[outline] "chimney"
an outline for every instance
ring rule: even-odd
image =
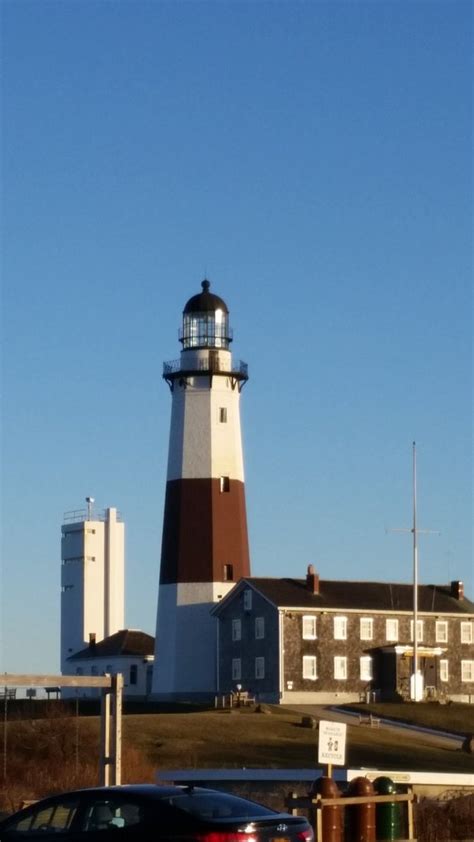
[[[96,644],[96,633],[89,633],[89,646],[91,650],[95,650]]]
[[[306,584],[306,588],[313,594],[319,594],[319,575],[315,572],[314,565],[310,564],[307,569]]]
[[[458,600],[464,600],[464,585],[462,581],[455,580],[451,582],[451,596]]]

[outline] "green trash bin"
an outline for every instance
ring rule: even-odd
[[[400,802],[387,802],[376,804],[376,828],[377,840],[398,840],[402,838],[402,806]],[[375,779],[373,783],[375,791],[378,795],[386,795],[397,794],[397,789],[396,784],[388,777],[382,776]]]

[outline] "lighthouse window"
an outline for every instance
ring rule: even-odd
[[[229,476],[221,476],[220,479],[220,492],[229,492],[230,490],[230,480]]]
[[[233,565],[231,564],[224,564],[224,581],[233,581]]]
[[[227,408],[225,407],[220,407],[219,412],[219,419],[220,423],[227,423]]]

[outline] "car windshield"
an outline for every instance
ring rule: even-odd
[[[262,805],[234,796],[223,793],[190,791],[181,793],[166,799],[169,804],[184,812],[206,820],[232,818],[252,818],[275,815],[274,811]]]

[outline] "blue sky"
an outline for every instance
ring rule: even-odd
[[[57,671],[59,654],[60,527],[64,510],[81,507],[86,494],[122,510],[127,530],[127,625],[154,633],[171,396],[161,378],[162,362],[180,355],[177,334],[184,305],[206,275],[230,307],[235,354],[249,363],[250,379],[243,392],[242,411],[251,556],[254,575],[301,576],[313,562],[323,578],[411,580],[411,537],[385,532],[386,527],[411,526],[411,445],[417,440],[419,525],[441,533],[420,538],[420,580],[428,583],[460,578],[474,597],[472,546],[472,8],[469,2],[117,2],[4,0],[2,7],[3,192],[2,643],[0,671]]]

